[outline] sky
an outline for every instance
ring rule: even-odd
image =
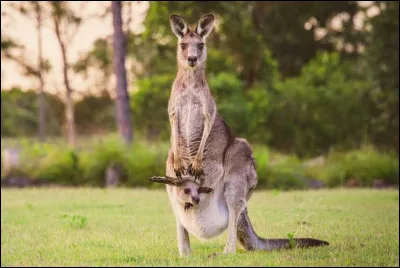
[[[112,22],[112,18],[110,14],[104,18],[96,18],[94,15],[102,13],[110,2],[94,2],[77,1],[69,3],[78,14],[90,19],[85,19],[73,38],[69,44],[69,49],[68,54],[69,62],[75,62],[81,55],[90,50],[95,40],[99,38],[103,38],[113,33]],[[10,3],[18,1],[1,1],[1,10],[8,13],[7,17],[2,16],[1,25],[1,32],[6,34],[21,44],[25,46],[24,58],[33,64],[37,64],[38,50],[36,25],[34,20],[23,16],[16,12],[11,8]],[[43,56],[51,62],[52,70],[45,76],[45,91],[55,93],[64,91],[62,71],[61,51],[54,32],[52,23],[49,19],[45,19],[42,32],[43,46]],[[21,86],[23,88],[38,88],[38,81],[32,78],[28,79],[22,75],[21,70],[17,64],[9,60],[1,59],[1,89],[9,88],[15,85]],[[130,28],[134,32],[140,32],[143,28],[142,22],[143,22],[149,3],[145,1],[132,1],[132,23]],[[84,80],[80,75],[71,75],[72,87],[77,90],[84,90],[90,82]],[[126,8],[124,15],[126,15]]]

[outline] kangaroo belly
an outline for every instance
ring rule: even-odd
[[[202,240],[205,239],[209,239],[215,237],[219,235],[225,231],[228,225],[228,210],[226,204],[221,200],[214,200],[219,199],[218,196],[210,196],[211,198],[204,199],[200,201],[200,205],[186,211],[183,210],[179,212],[181,224],[193,235],[197,238]]]

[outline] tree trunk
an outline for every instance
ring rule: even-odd
[[[38,70],[39,86],[39,94],[38,113],[39,123],[38,134],[40,142],[44,142],[45,138],[45,110],[44,89],[43,68],[42,45],[41,29],[42,25],[41,10],[40,3],[36,2],[37,27],[38,41],[38,52],[39,50],[38,58],[38,62],[39,66]]]
[[[64,84],[66,88],[66,97],[65,108],[67,133],[68,143],[71,148],[75,147],[76,141],[76,131],[74,111],[74,104],[72,98],[72,93],[73,91],[70,85],[69,80],[68,74],[69,66],[67,60],[66,51],[66,47],[63,41],[61,36],[60,27],[58,19],[54,16],[54,22],[55,26],[56,34],[61,50],[62,54],[63,68],[63,72]]]
[[[121,5],[121,1],[112,1],[111,4],[113,20],[113,26],[114,30],[113,37],[113,65],[114,71],[116,78],[116,103],[117,123],[119,132],[122,137],[127,144],[131,144],[133,140],[133,132],[131,122],[131,115],[129,97],[127,90],[127,81],[125,65],[125,59],[126,49],[125,38],[122,27]]]

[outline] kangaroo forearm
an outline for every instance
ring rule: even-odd
[[[196,159],[199,161],[201,161],[203,157],[204,150],[207,139],[211,131],[211,128],[214,121],[214,118],[210,118],[212,117],[208,114],[206,114],[205,117],[204,123],[204,127],[201,140],[200,143],[199,148],[196,155]]]
[[[203,159],[204,148],[206,144],[207,139],[210,134],[211,128],[211,122],[209,119],[205,119],[204,122],[204,128],[199,147],[199,150],[197,151],[196,158],[199,162],[200,161]]]
[[[171,118],[172,139],[172,148],[174,155],[174,161],[176,161],[180,156],[179,157],[178,142],[178,128],[177,119],[175,116]]]

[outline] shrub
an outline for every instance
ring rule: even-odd
[[[40,161],[40,165],[32,171],[33,177],[48,180],[49,182],[61,184],[66,185],[79,185],[82,183],[80,178],[81,172],[79,162],[79,157],[76,151],[72,150],[64,150],[66,151],[53,152]]]
[[[297,189],[303,189],[307,188],[307,184],[305,178],[305,172],[301,165],[299,160],[294,156],[283,156],[268,165],[266,170],[267,182],[267,189],[278,189],[282,190]]]
[[[363,147],[362,149],[345,152],[331,152],[327,157],[326,164],[323,166],[313,170],[309,168],[308,172],[319,179],[325,182],[328,186],[332,187],[344,185],[349,179],[356,179],[360,185],[360,186],[369,187],[373,185],[374,180],[380,179],[389,185],[399,185],[399,171],[398,156],[394,154],[381,152],[369,147]]]
[[[81,164],[83,172],[81,179],[81,183],[87,185],[104,186],[105,173],[108,167],[111,163],[118,165],[124,165],[125,161],[125,152],[128,150],[124,146],[123,142],[116,137],[110,137],[103,140],[96,145],[94,147],[92,150],[88,150],[81,152],[82,158]]]
[[[83,152],[86,161],[82,162],[84,173],[84,183],[87,184],[103,186],[106,170],[111,163],[120,166],[122,171],[121,178],[121,184],[129,187],[146,186],[150,186],[151,182],[148,180],[151,176],[158,175],[165,175],[165,164],[168,148],[168,143],[162,143],[150,144],[143,141],[139,142],[135,142],[130,146],[126,146],[118,137],[114,137],[105,140],[90,152]]]
[[[150,182],[149,177],[156,175],[165,175],[166,160],[169,146],[169,142],[150,142],[138,139],[129,147],[118,136],[113,135],[99,140],[95,143],[87,141],[86,146],[73,150],[69,149],[67,145],[59,142],[42,144],[22,139],[18,144],[21,152],[21,166],[19,170],[15,170],[11,175],[18,176],[26,176],[39,179],[45,179],[56,184],[88,186],[104,186],[106,169],[112,164],[119,166],[121,171],[120,181],[122,186],[135,187],[152,187],[163,188],[163,185]],[[322,165],[310,167],[302,165],[301,160],[294,155],[284,155],[273,152],[263,145],[252,145],[258,178],[258,189],[277,189],[281,190],[300,189],[306,189],[310,178],[324,182],[326,186],[331,187],[344,186],[349,179],[356,179],[362,187],[371,187],[376,179],[382,180],[389,185],[399,185],[399,174],[398,155],[380,152],[371,147],[364,147],[360,149],[346,152],[340,151],[332,151],[326,156],[325,161]]]
[[[254,146],[254,156],[256,163],[256,167],[258,178],[258,182],[257,189],[263,188],[270,189],[278,189],[282,190],[297,189],[303,189],[307,187],[305,179],[305,172],[301,165],[299,160],[294,156],[290,156],[276,155],[271,157],[266,147],[258,145],[259,146]]]

